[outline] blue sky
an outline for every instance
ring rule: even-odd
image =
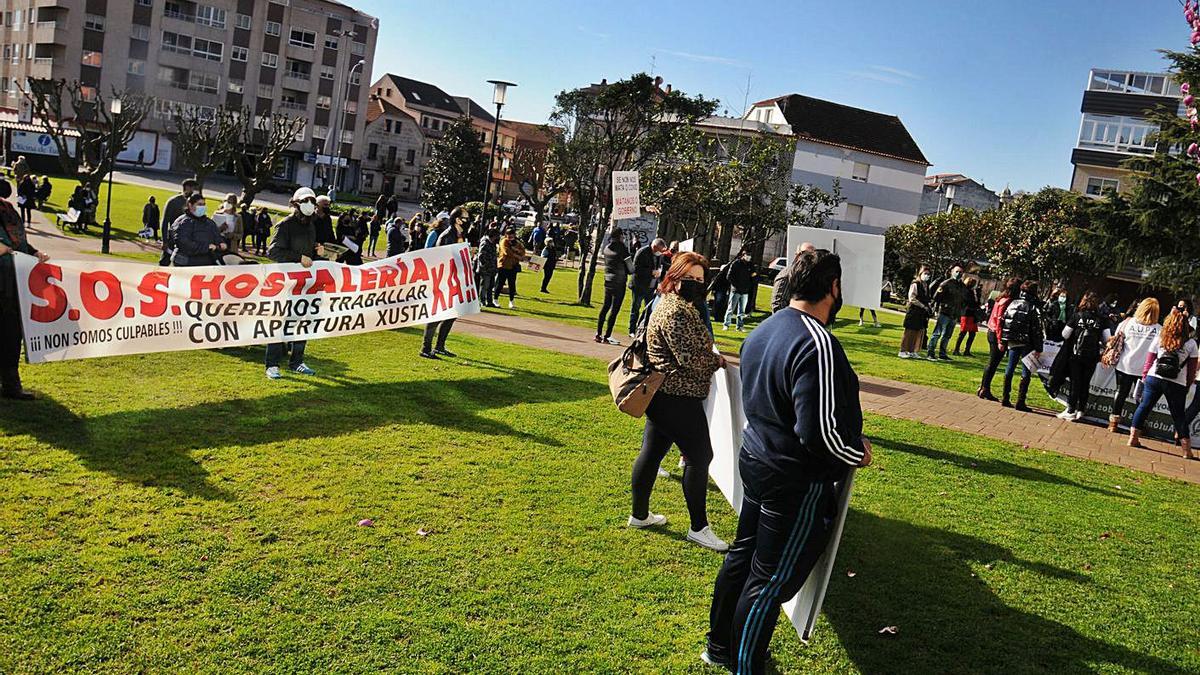
[[[1189,36],[1176,0],[1030,0],[943,2],[776,1],[728,2],[658,0],[650,2],[442,1],[348,0],[358,8],[380,18],[381,30],[372,77],[391,72],[434,83],[454,95],[467,95],[488,106],[492,98],[487,79],[507,79],[520,85],[510,91],[504,117],[544,123],[558,91],[652,69],[678,89],[717,98],[736,116],[745,103],[791,93],[800,93],[900,116],[937,172],[962,172],[998,191],[1009,183],[1014,190],[1067,185],[1071,175],[1070,154],[1078,133],[1082,92],[1090,68],[1161,70],[1165,66],[1157,48],[1183,49]]]

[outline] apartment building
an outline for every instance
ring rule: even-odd
[[[947,213],[957,208],[964,208],[976,211],[984,211],[999,207],[1002,202],[1002,196],[987,188],[985,184],[959,173],[941,173],[928,176],[925,180],[919,215]],[[1009,199],[1012,191],[1008,191]]]
[[[332,163],[339,154],[347,165],[339,178],[342,189],[355,189],[366,124],[365,110],[378,29],[377,19],[334,0],[127,0],[0,0],[4,15],[0,76],[0,110],[13,120],[20,105],[19,85],[26,78],[60,78],[80,81],[89,93],[128,89],[154,96],[157,102],[142,131],[120,159],[156,168],[176,168],[170,131],[173,112],[182,108],[213,112],[220,105],[248,106],[257,117],[280,111],[305,118],[308,123],[286,155],[277,178],[282,182],[313,183],[316,165]]]
[[[400,199],[414,202],[419,200],[422,170],[424,163],[421,153],[425,143],[425,137],[417,120],[403,110],[372,94],[366,112],[367,125],[365,139],[367,150],[362,162],[362,191],[371,194],[395,194]]]
[[[1073,169],[1070,190],[1096,197],[1109,190],[1124,191],[1130,187],[1129,172],[1120,165],[1133,156],[1154,154],[1155,147],[1150,138],[1159,128],[1146,119],[1147,112],[1162,106],[1181,112],[1182,108],[1180,87],[1168,75],[1161,73],[1100,69],[1092,69],[1089,74],[1081,105],[1081,122],[1077,143],[1071,154]]]
[[[795,184],[811,184],[830,191],[835,178],[839,180],[845,202],[836,210],[827,227],[880,235],[893,225],[913,222],[919,213],[927,168],[930,164],[898,117],[796,94],[755,102],[745,114],[746,119],[771,125],[787,124],[796,138],[791,180]]]

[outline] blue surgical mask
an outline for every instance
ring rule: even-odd
[[[205,217],[207,210],[205,205],[200,205],[194,208],[194,213],[196,217]]]

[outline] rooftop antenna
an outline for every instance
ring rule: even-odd
[[[652,52],[651,58],[650,71],[650,75],[654,75],[656,67],[656,54]]]

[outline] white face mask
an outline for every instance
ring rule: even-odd
[[[298,207],[301,213],[305,216],[310,216],[314,213],[316,209],[315,205],[309,202],[302,202]]]
[[[206,205],[199,205],[194,208],[194,215],[197,217],[204,217],[206,214],[207,208],[206,210]]]
[[[1059,301],[1065,303],[1067,300],[1067,296],[1065,295],[1059,295],[1058,297]]]
[[[927,282],[930,280],[931,276],[930,274],[922,274],[920,277],[921,280]]]

